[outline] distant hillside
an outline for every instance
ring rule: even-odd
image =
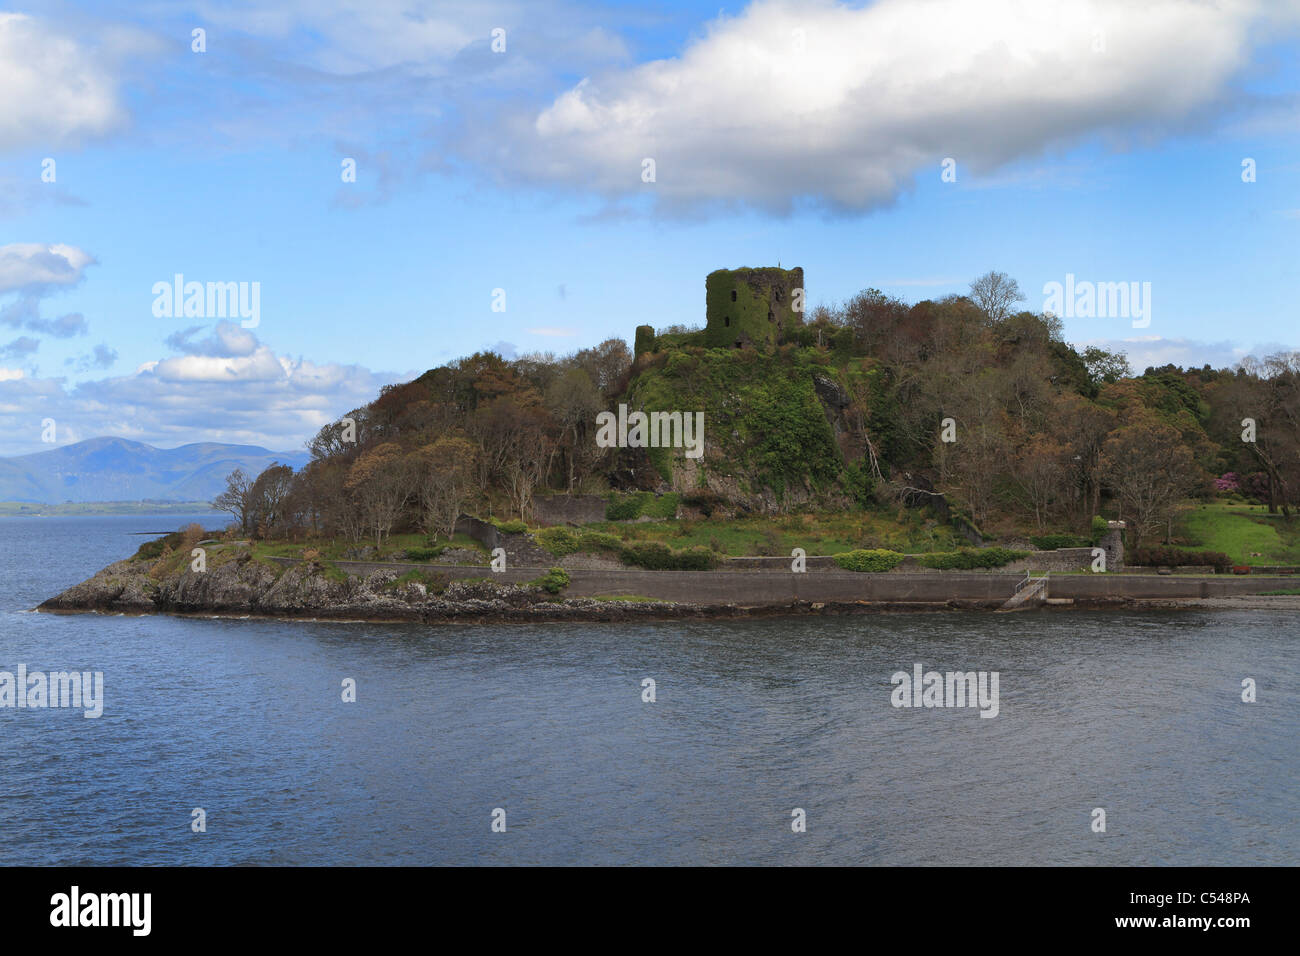
[[[275,452],[256,446],[215,443],[194,443],[167,450],[115,437],[99,437],[38,453],[0,459],[0,501],[18,501],[46,503],[155,500],[162,501],[209,501],[223,489],[225,476],[237,467],[254,477],[274,461],[300,468],[311,458],[306,451]]]

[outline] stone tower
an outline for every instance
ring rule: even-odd
[[[706,318],[705,345],[716,348],[753,348],[767,350],[784,340],[786,332],[802,325],[802,314],[794,310],[795,306],[803,307],[803,269],[797,268],[788,270],[768,267],[713,271],[706,278]]]

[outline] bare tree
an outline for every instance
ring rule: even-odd
[[[971,299],[985,314],[991,322],[1000,322],[1009,316],[1012,304],[1026,300],[1016,281],[1002,272],[990,271],[970,283]]]
[[[475,460],[479,451],[473,443],[463,438],[454,437],[441,439],[413,453],[416,466],[416,492],[419,498],[425,531],[432,536],[442,531],[449,540],[454,533],[456,522],[475,485]]]
[[[1066,482],[1068,450],[1066,446],[1052,441],[1039,434],[1031,437],[1015,458],[1015,467],[1010,478],[1016,496],[1034,516],[1038,531],[1043,531],[1047,520],[1062,496]]]
[[[253,481],[239,467],[226,476],[226,488],[210,503],[214,510],[231,514],[239,523],[241,531],[248,532],[251,513]]]
[[[251,527],[261,535],[269,537],[284,529],[288,523],[286,511],[293,484],[293,469],[287,465],[274,463],[261,473],[253,483],[248,493],[248,519]]]

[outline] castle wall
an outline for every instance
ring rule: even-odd
[[[785,331],[802,325],[802,315],[794,311],[794,290],[803,288],[803,270],[799,268],[788,270],[773,268],[717,270],[706,276],[706,312],[707,324],[705,339],[707,347],[724,348],[745,347],[767,349],[776,345]]]

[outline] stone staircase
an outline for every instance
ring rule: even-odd
[[[1026,609],[1030,607],[1040,607],[1047,601],[1048,595],[1049,572],[1038,578],[1033,577],[1027,572],[1025,578],[1018,582],[1015,593],[998,609],[999,613]]]

